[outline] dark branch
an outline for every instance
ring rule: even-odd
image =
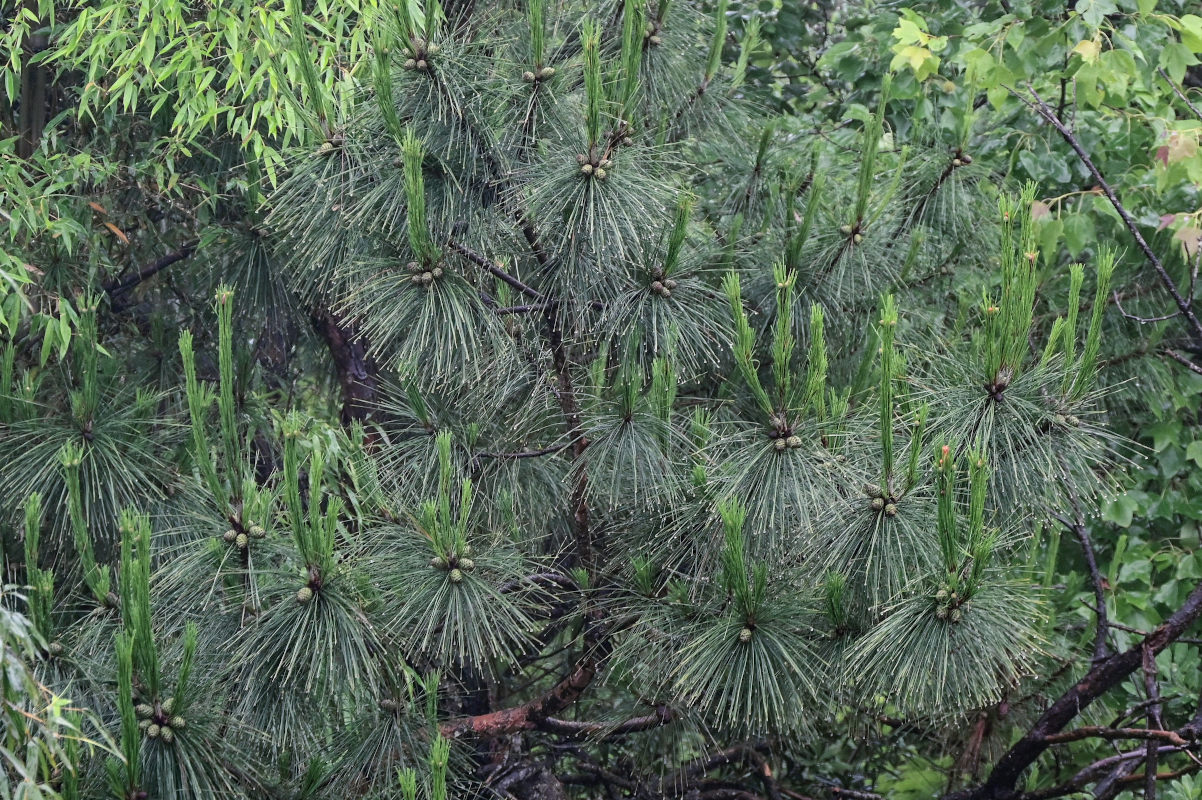
[[[518,291],[536,300],[544,300],[543,296],[536,290],[526,284],[516,277],[505,271],[492,261],[483,255],[453,240],[448,240],[448,246],[453,250],[471,262],[485,269]]]
[[[1070,494],[1071,499],[1077,516],[1075,521],[1071,522],[1057,515],[1057,519],[1073,533],[1081,544],[1091,578],[1095,597],[1096,629],[1093,648],[1093,663],[1096,664],[1105,658],[1108,652],[1106,641],[1109,630],[1104,580],[1099,569],[1094,548],[1080,512],[1076,497]]]
[[[120,281],[115,281],[105,284],[104,289],[110,295],[114,296],[130,289],[172,265],[191,256],[195,251],[198,245],[198,241],[194,240],[185,244],[178,250],[163,256],[155,260],[133,275]]]
[[[1202,120],[1202,110],[1200,110],[1189,100],[1188,96],[1184,94],[1183,90],[1174,82],[1163,68],[1158,68],[1158,72],[1162,77],[1170,86],[1177,95],[1184,101],[1187,106],[1199,120]]]
[[[1186,300],[1158,257],[1149,246],[1132,217],[1076,137],[1028,83],[1028,89],[1035,102],[1031,102],[1017,92],[1013,92],[1024,104],[1033,109],[1059,132],[1061,136],[1074,151],[1100,186],[1149,263],[1153,268],[1162,284],[1171,296],[1181,315],[1188,323],[1195,335],[1202,337],[1202,323],[1194,313],[1191,302]]]
[[[1014,744],[1001,758],[986,781],[980,786],[947,795],[947,800],[1011,800],[1020,796],[1015,787],[1023,774],[1049,747],[1048,737],[1058,733],[1098,698],[1121,683],[1142,665],[1146,647],[1154,656],[1180,638],[1202,614],[1202,583],[1198,583],[1181,607],[1146,637],[1126,651],[1112,655],[1093,665],[1088,672],[1053,703],[1019,741]]]

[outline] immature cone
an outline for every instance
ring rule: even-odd
[[[963,161],[959,158],[954,158],[951,164],[955,167],[959,167],[963,166]]]
[[[800,436],[792,435],[787,438],[786,442],[788,447],[793,449],[797,449],[801,447],[803,442]]]
[[[437,55],[440,51],[440,45],[433,43],[428,45],[426,50],[429,55]]]
[[[428,65],[425,60],[419,59],[416,63],[416,67],[419,71],[423,71],[427,69]]]
[[[254,538],[263,538],[267,535],[265,529],[260,526],[256,525],[252,525],[249,530],[250,534]]]
[[[423,272],[420,277],[420,280],[423,286],[428,286],[432,285],[434,281],[434,277],[432,272]]]
[[[782,451],[788,447],[786,439],[782,439],[778,438],[773,443],[774,448],[778,451]]]
[[[554,76],[556,71],[553,67],[544,67],[539,73],[539,78],[542,80],[548,80]]]
[[[862,488],[864,494],[870,498],[880,498],[884,496],[881,487],[878,485],[870,483],[866,483]]]
[[[743,627],[739,633],[738,638],[740,643],[746,644],[750,642],[754,633],[749,627]]]
[[[657,35],[653,35],[649,37],[649,41],[652,46],[657,46],[662,44],[662,38]]]
[[[160,734],[163,741],[168,744],[172,743],[174,739],[174,733],[171,727],[167,726],[163,726],[161,729]]]
[[[580,168],[580,172],[585,175],[591,175],[594,169],[592,165],[588,163],[584,163]]]
[[[180,730],[186,727],[186,720],[180,716],[174,716],[170,718],[169,723],[172,729]]]
[[[430,559],[429,565],[433,568],[438,569],[445,569],[447,565],[446,560],[441,557],[436,556]]]
[[[840,227],[840,232],[845,235],[851,235],[852,231],[852,226],[845,224]]]
[[[870,501],[870,506],[873,511],[881,511],[885,506],[884,498],[876,497]]]
[[[442,277],[445,271],[440,267],[436,267],[430,272],[435,280]]]
[[[175,702],[173,697],[165,699],[161,705],[162,713],[170,714],[174,709]]]
[[[958,608],[951,611],[950,615],[950,619],[953,623],[957,623],[961,621],[962,617],[962,611]]]
[[[238,533],[235,538],[235,543],[238,548],[242,549],[246,549],[250,540],[246,534]]]
[[[311,587],[305,586],[298,590],[296,594],[296,599],[299,604],[305,604],[311,601],[314,593]]]
[[[450,582],[458,584],[463,580],[463,574],[461,570],[457,568],[450,570],[449,576]]]
[[[663,282],[664,287],[669,290],[677,289],[677,281],[669,278]]]
[[[152,717],[154,713],[154,710],[152,706],[148,704],[140,704],[135,707],[136,716],[141,719],[146,719]]]
[[[404,63],[403,67],[407,70],[412,70],[416,68],[417,62],[414,58],[408,58]]]
[[[153,739],[158,738],[161,732],[161,727],[157,724],[152,724],[147,728],[146,733],[148,737]]]
[[[48,651],[51,656],[61,656],[65,651],[64,646],[59,642],[55,641],[50,643],[48,646]]]
[[[522,75],[522,80],[528,83],[533,83],[535,79],[535,74],[531,71],[525,71]]]
[[[233,543],[236,539],[238,535],[237,531],[230,529],[225,532],[222,537],[225,542],[229,543]]]
[[[421,266],[418,261],[414,260],[407,263],[406,268],[410,273],[415,274],[420,274],[423,270]]]
[[[629,136],[625,136],[622,140],[622,144],[628,146],[633,144],[633,139]]]
[[[662,292],[665,288],[665,284],[660,281],[656,280],[651,283],[650,286],[651,291],[658,294]]]
[[[594,171],[594,176],[599,180],[605,180],[607,176],[606,169],[599,167]]]
[[[896,504],[892,503],[887,503],[884,507],[884,512],[886,516],[892,517],[896,516],[898,512],[898,508]]]
[[[459,560],[459,565],[463,571],[470,571],[474,570],[474,561],[468,558],[464,558]]]
[[[863,234],[856,233],[853,237],[854,243],[858,244],[863,241]]]

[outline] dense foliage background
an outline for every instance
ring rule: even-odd
[[[1201,613],[1202,329],[1195,314],[1202,243],[1202,11],[1185,1],[722,3],[65,2],[8,0],[0,97],[0,501],[6,584],[1,616],[4,797],[697,797],[1202,797],[1197,617]]]

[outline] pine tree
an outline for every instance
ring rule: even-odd
[[[757,34],[731,44],[724,0],[711,10],[682,0],[500,6],[462,19],[433,1],[397,4],[394,18],[372,30],[374,58],[349,95],[332,95],[306,53],[309,20],[295,4],[289,57],[308,70],[293,99],[309,123],[268,206],[269,257],[301,306],[327,308],[356,324],[386,380],[369,419],[340,428],[326,419],[319,380],[294,398],[253,391],[237,292],[223,285],[212,306],[211,335],[183,330],[162,394],[122,383],[122,353],[97,353],[94,303],[59,373],[18,368],[11,338],[2,360],[4,489],[12,514],[36,491],[50,516],[27,527],[56,535],[56,578],[39,569],[36,547],[23,558],[31,618],[50,642],[39,674],[99,715],[121,755],[85,762],[69,798],[358,797],[444,800],[491,789],[529,797],[659,796],[715,797],[763,768],[765,748],[794,765],[830,729],[864,713],[949,725],[1021,688],[1056,656],[1044,607],[1046,538],[1033,535],[1050,515],[1104,495],[1123,447],[1107,430],[1096,381],[1099,339],[1114,252],[1072,270],[1066,316],[1046,325],[1036,314],[1043,275],[1030,218],[1033,188],[1007,187],[972,161],[973,129],[953,141],[903,147],[886,128],[888,87],[877,110],[830,144],[750,103],[741,87]],[[1087,284],[1096,298],[1088,321],[1075,314]]]

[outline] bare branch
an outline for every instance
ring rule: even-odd
[[[1202,110],[1199,110],[1189,99],[1178,84],[1172,80],[1166,71],[1162,68],[1158,68],[1158,72],[1173,90],[1175,94],[1183,100],[1187,106],[1199,120],[1202,120]]]
[[[1193,311],[1191,301],[1187,301],[1157,255],[1153,252],[1130,214],[1077,138],[1032,87],[1028,84],[1028,90],[1036,102],[1031,101],[1012,89],[1012,93],[1054,127],[1073,150],[1100,186],[1149,263],[1153,268],[1161,283],[1170,294],[1180,313],[1197,336],[1202,337],[1202,323]]]

